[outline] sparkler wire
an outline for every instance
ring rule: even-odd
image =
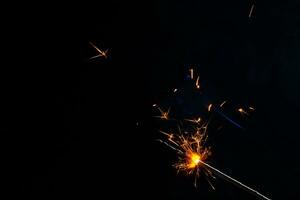
[[[237,180],[233,178],[219,170],[215,168],[203,161],[199,160],[200,163],[204,165],[204,166],[208,168],[216,175],[223,179],[246,191],[252,194],[261,199],[266,200],[271,200],[271,199],[263,195],[257,191],[244,184]]]

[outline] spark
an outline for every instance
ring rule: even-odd
[[[155,104],[154,108],[155,107],[157,107],[158,111],[159,109],[160,115],[159,116],[155,116],[155,117],[165,120],[169,120],[170,107],[167,111],[164,111],[159,107]]]
[[[193,79],[194,75],[194,71],[191,67],[190,72],[190,78]]]
[[[98,55],[92,57],[89,59],[93,59],[99,57],[104,57],[106,60],[108,58],[107,54],[109,49],[108,49],[104,51],[101,50],[91,42],[90,41],[90,45],[98,52]]]
[[[176,87],[173,91],[174,93],[178,91],[178,89]]]
[[[199,89],[200,89],[199,79],[199,75],[196,80],[196,88]]]
[[[208,108],[208,112],[210,112],[212,108],[213,104],[209,104]]]
[[[250,106],[249,109],[253,111],[256,110],[254,108]]]
[[[248,17],[251,18],[252,16],[253,11],[254,7],[254,3],[251,7]]]
[[[176,146],[180,146],[174,141],[174,134],[165,132],[164,131],[160,131],[160,132],[168,137],[168,141],[172,143]]]
[[[154,107],[155,107],[158,105],[156,104],[151,105]]]
[[[198,124],[201,122],[201,118],[199,117],[195,119],[185,119],[185,121],[187,121]]]
[[[241,115],[249,115],[243,108],[239,108],[238,111]]]
[[[220,105],[220,107],[224,107],[222,106],[228,101],[223,101]]]

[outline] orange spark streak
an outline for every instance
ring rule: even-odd
[[[153,107],[158,107],[156,108],[159,110],[160,114],[160,116],[155,116],[155,117],[166,120],[169,120],[170,107],[167,111],[164,111],[159,107],[155,104],[155,106],[153,104]]]
[[[192,134],[187,133],[181,134],[181,131],[179,130],[180,134],[166,133],[168,132],[159,131],[166,136],[168,140],[162,141],[164,140],[158,140],[177,152],[178,156],[178,161],[174,166],[177,170],[185,172],[189,175],[195,175],[195,180],[194,185],[197,186],[197,180],[200,175],[200,172],[207,176],[211,177],[212,173],[200,163],[204,162],[211,154],[210,147],[205,147],[205,145],[207,138],[206,130],[207,124],[199,126],[197,125],[196,131],[191,133]],[[196,120],[200,122],[199,118]]]
[[[90,58],[91,59],[93,59],[99,57],[104,57],[106,60],[108,56],[107,57],[108,49],[104,51],[101,50],[91,42],[90,41],[90,45],[94,47],[94,48],[99,54]]]
[[[192,122],[198,124],[201,122],[201,118],[199,117],[195,119],[184,119],[187,121]]]

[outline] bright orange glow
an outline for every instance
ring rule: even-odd
[[[167,137],[165,140],[158,140],[163,143],[178,153],[178,162],[173,165],[179,171],[185,172],[189,175],[195,175],[195,180],[194,185],[197,186],[197,180],[201,173],[210,177],[211,175],[210,170],[202,165],[211,154],[210,147],[206,145],[206,141],[208,137],[206,133],[207,129],[207,123],[196,123],[195,130],[189,133],[185,132],[181,133],[181,131],[179,128],[179,134],[174,133],[168,133],[163,131],[159,131]],[[199,120],[200,118],[196,119]]]
[[[190,156],[190,161],[188,165],[188,168],[195,168],[199,163],[201,159],[200,155],[196,154],[197,153],[192,153]]]

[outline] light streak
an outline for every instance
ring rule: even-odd
[[[192,69],[190,69],[190,78],[193,79],[194,77],[194,70]]]
[[[106,60],[108,58],[107,54],[109,49],[108,49],[104,51],[101,50],[91,42],[90,41],[90,45],[98,52],[98,55],[92,57],[89,59],[92,59],[100,57],[104,57]]]
[[[255,6],[254,7],[254,3],[251,7],[248,17],[251,18],[252,16],[253,10]]]
[[[227,101],[223,101],[220,105],[220,107],[223,107],[224,105]]]
[[[198,76],[196,80],[196,88],[199,89],[200,89],[199,76]]]
[[[210,112],[212,108],[213,104],[209,104],[208,107],[208,112]]]

